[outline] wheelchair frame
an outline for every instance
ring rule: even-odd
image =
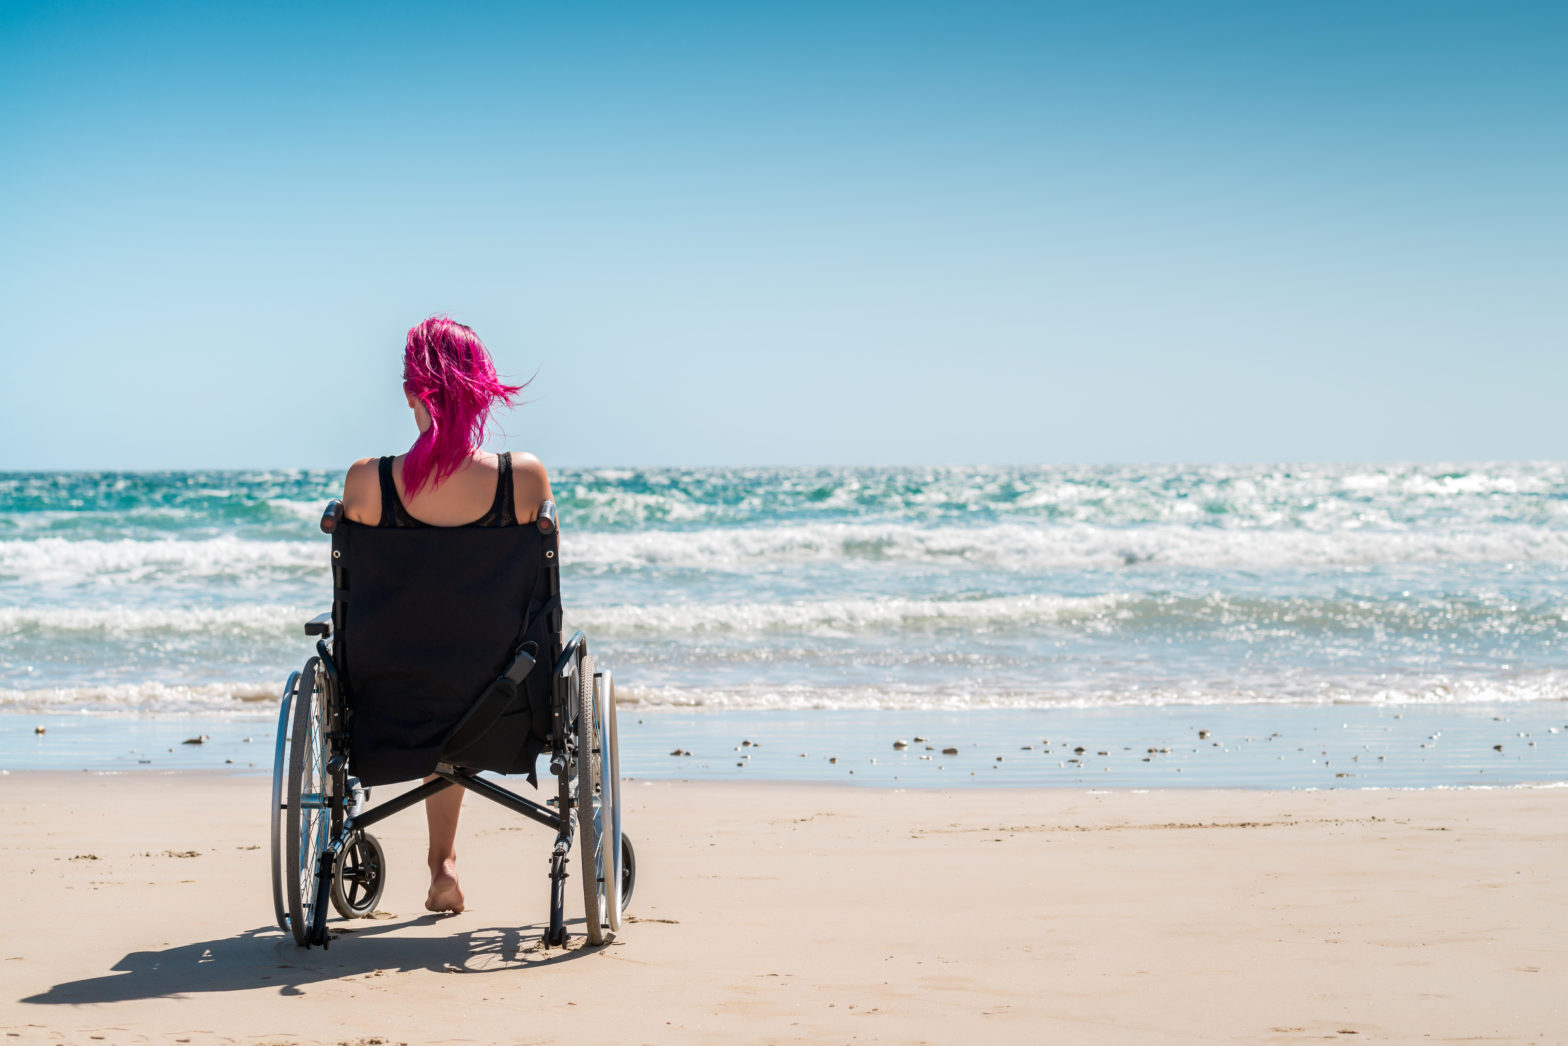
[[[275,755],[272,800],[272,872],[275,912],[279,926],[302,947],[331,942],[326,923],[328,903],[347,919],[370,915],[384,890],[386,861],[380,844],[366,829],[450,787],[462,787],[557,832],[550,859],[550,910],[546,944],[565,945],[565,883],[570,850],[577,841],[584,865],[585,935],[589,944],[603,944],[605,928],[617,933],[635,883],[635,854],[622,828],[617,726],[612,672],[597,668],[584,633],[577,631],[560,650],[552,668],[550,770],[557,778],[557,796],[546,805],[527,799],[465,767],[438,763],[431,779],[373,809],[364,808],[370,793],[352,776],[344,697],[332,645],[333,618],[329,611],[305,623],[305,635],[317,637],[316,652],[286,682],[282,696]],[[552,549],[544,566],[555,609],[551,611],[550,635],[560,637],[559,568]],[[332,500],[323,515],[320,528],[330,535],[344,516],[341,501]],[[536,524],[545,535],[556,531],[555,506],[546,501]]]

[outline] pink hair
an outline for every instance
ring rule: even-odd
[[[403,372],[405,390],[424,405],[432,422],[408,451],[403,468],[404,487],[409,496],[418,492],[428,481],[433,488],[451,475],[483,441],[488,414],[497,401],[510,406],[522,387],[500,383],[489,353],[473,329],[444,317],[432,317],[408,329]]]

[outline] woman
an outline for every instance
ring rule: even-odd
[[[540,505],[552,496],[544,465],[532,454],[491,454],[480,449],[489,412],[498,403],[510,406],[521,387],[500,383],[489,353],[473,330],[447,318],[432,317],[407,331],[402,384],[420,434],[406,454],[358,460],[348,471],[343,500],[346,517],[364,525],[414,527],[507,526],[536,521]],[[465,905],[456,870],[455,838],[464,789],[449,788],[426,800],[431,881],[425,907],[432,911],[461,912]]]

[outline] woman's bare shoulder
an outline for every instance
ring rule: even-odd
[[[539,507],[544,501],[553,499],[546,468],[537,456],[526,452],[513,452],[511,456],[514,498],[518,523],[531,522],[537,518]]]
[[[378,469],[380,459],[371,457],[358,460],[347,470],[343,498],[345,515],[352,521],[371,525],[378,525],[381,513],[381,504]]]

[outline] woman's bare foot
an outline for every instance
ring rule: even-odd
[[[448,859],[431,866],[432,878],[425,905],[428,911],[461,913],[465,906],[464,897],[456,873],[455,859]]]

